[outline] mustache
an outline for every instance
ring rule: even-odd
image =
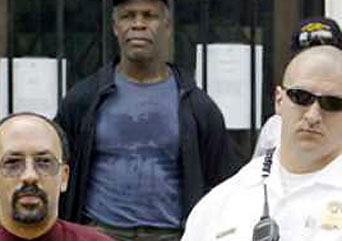
[[[44,203],[47,203],[47,196],[46,192],[39,188],[37,185],[33,184],[24,184],[24,185],[17,189],[13,194],[13,201],[14,203],[20,198],[27,195],[32,195],[41,198]]]

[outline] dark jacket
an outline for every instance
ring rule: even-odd
[[[184,221],[191,209],[202,196],[222,180],[233,173],[227,155],[227,142],[225,126],[222,114],[212,100],[203,92],[196,87],[193,79],[180,72],[175,66],[170,65],[177,81],[179,92],[180,154],[179,158],[181,163],[183,179],[183,215]],[[113,81],[115,65],[110,64],[72,88],[62,103],[55,119],[66,132],[70,143],[71,155],[70,165],[71,169],[71,177],[68,192],[61,196],[60,217],[69,220],[79,222],[85,199],[86,187],[91,164],[95,137],[95,127],[97,110],[105,98],[116,91],[115,82]]]

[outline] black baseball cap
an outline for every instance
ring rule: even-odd
[[[342,35],[341,30],[337,23],[333,19],[324,17],[317,17],[305,19],[301,21],[299,31],[295,32],[292,37],[291,46],[291,51],[295,54],[307,48],[320,45],[331,45],[336,47],[342,50]]]
[[[128,0],[113,0],[113,6],[116,6],[127,1]],[[169,4],[168,0],[157,0],[162,2],[167,6],[169,6]]]

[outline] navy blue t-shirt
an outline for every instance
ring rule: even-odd
[[[157,83],[140,83],[117,72],[116,77],[117,91],[106,99],[99,109],[97,116],[95,155],[88,180],[86,211],[101,222],[121,227],[152,226],[168,228],[176,228],[180,227],[181,211],[180,196],[182,185],[180,166],[178,161],[179,149],[179,129],[178,110],[179,100],[176,82],[173,76]]]

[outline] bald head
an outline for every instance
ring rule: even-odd
[[[8,128],[13,129],[18,129],[17,125],[21,126],[22,125],[32,125],[32,122],[44,127],[51,132],[49,133],[56,136],[58,140],[58,145],[62,151],[62,158],[63,162],[68,162],[70,154],[68,142],[65,133],[59,125],[53,121],[39,114],[31,112],[21,112],[23,113],[18,113],[10,115],[0,120],[0,138],[3,133],[3,129]],[[35,131],[35,129],[32,130]]]
[[[317,73],[318,74],[329,78],[333,75],[342,75],[342,51],[336,47],[330,46],[317,46],[305,50],[294,57],[288,65],[285,71],[283,79],[283,86],[289,86],[295,84],[296,79],[298,73],[303,73],[307,72],[311,74]],[[342,85],[342,78],[341,83]]]
[[[17,129],[18,127],[27,126],[34,126],[39,125],[37,126],[43,127],[49,130],[49,132],[50,132],[54,133],[57,137],[58,139],[58,135],[54,129],[51,125],[51,124],[46,121],[39,116],[28,114],[23,114],[19,115],[14,115],[4,119],[0,122],[0,136],[4,134],[9,130],[7,129]]]
[[[57,133],[53,127],[49,123],[42,119],[36,116],[26,115],[20,115],[9,119],[0,126],[0,153],[3,153],[7,151],[16,152],[23,152],[27,149],[31,149],[34,145],[35,150],[40,150],[43,152],[47,150],[53,150],[56,157],[62,158],[62,143]]]
[[[342,51],[337,48],[330,46],[317,46],[305,50],[292,59],[285,72],[283,84],[285,88],[279,88],[279,95],[276,103],[278,112],[281,116],[282,121],[281,140],[281,163],[288,171],[296,173],[307,173],[319,170],[323,168],[341,154],[342,138],[342,111],[339,110],[341,101],[342,91]]]

